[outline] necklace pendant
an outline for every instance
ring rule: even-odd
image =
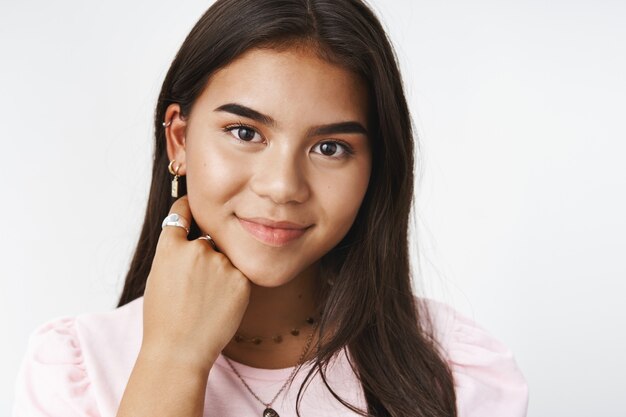
[[[263,415],[263,417],[279,417],[278,413],[273,409],[269,407],[268,407],[264,410]]]

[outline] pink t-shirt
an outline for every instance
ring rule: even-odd
[[[40,325],[30,336],[27,350],[17,377],[13,417],[115,417],[127,383],[140,350],[142,334],[143,296],[110,312],[82,314],[75,317],[60,317]],[[459,417],[526,417],[528,394],[526,381],[518,368],[511,352],[502,344],[483,329],[445,304],[429,300],[427,304],[432,313],[436,334],[444,349],[455,380]],[[264,406],[251,396],[221,355],[212,368],[207,383],[204,410],[205,417],[236,417],[261,416]],[[302,397],[300,412],[303,417],[353,417],[358,415],[339,403],[330,393],[317,375]],[[351,370],[344,352],[329,367],[327,375],[330,386],[344,399],[360,408],[366,409],[361,387]],[[240,374],[261,399],[268,401],[276,394],[293,369],[260,369],[234,363]],[[304,367],[297,375],[290,389],[284,391],[272,405],[281,417],[295,417],[295,401],[298,389],[308,369]]]

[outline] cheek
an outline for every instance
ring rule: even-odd
[[[199,226],[204,229],[213,228],[213,223],[209,217],[209,213],[213,213],[215,218],[221,213],[230,209],[230,203],[233,197],[245,186],[247,179],[247,174],[240,161],[217,147],[201,146],[188,146],[186,158],[187,171],[186,175],[187,191],[191,210]]]
[[[187,178],[188,192],[209,188],[216,187],[226,184],[231,180],[238,164],[229,156],[215,147],[203,146],[194,146],[190,145],[187,149],[186,159],[187,167]]]
[[[332,231],[333,240],[341,240],[352,226],[361,205],[368,186],[369,174],[368,170],[359,169],[341,176],[335,176],[332,183],[326,185],[322,194],[322,204],[325,208],[326,220],[327,227]]]

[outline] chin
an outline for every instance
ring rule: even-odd
[[[258,280],[257,277],[247,277],[250,279],[251,283],[258,287],[269,288],[277,288],[282,286],[291,281],[290,279],[279,280],[274,278],[260,277]]]
[[[261,287],[272,288],[279,287],[291,281],[299,273],[300,269],[285,268],[281,268],[281,265],[275,263],[271,264],[260,259],[248,256],[241,259],[237,256],[229,257],[234,266],[244,274],[253,284]]]
[[[260,287],[271,288],[276,288],[291,282],[295,275],[279,275],[275,272],[265,271],[253,271],[247,272],[245,268],[240,270],[253,284]]]

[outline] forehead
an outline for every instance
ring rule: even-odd
[[[233,101],[253,107],[260,108],[279,119],[281,114],[287,115],[300,114],[302,118],[308,115],[323,119],[351,118],[366,124],[367,106],[367,88],[361,77],[349,70],[321,59],[313,51],[298,49],[275,50],[271,49],[251,49],[214,73],[209,79],[200,99],[215,105]]]

